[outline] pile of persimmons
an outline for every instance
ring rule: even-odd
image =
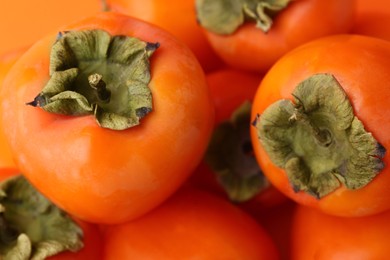
[[[385,0],[230,0],[136,1],[132,0],[44,1],[19,0],[6,3],[0,12],[0,179],[0,259],[208,259],[212,260],[303,259],[386,259],[390,252],[386,242],[390,229],[390,176],[388,155],[390,120],[390,10]]]

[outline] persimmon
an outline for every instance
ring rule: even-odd
[[[274,243],[265,229],[246,213],[225,200],[202,191],[185,186],[157,208],[136,220],[118,225],[104,227],[103,235],[104,239],[104,259],[127,259],[131,258],[142,259],[250,259],[279,259],[279,254]]]
[[[160,28],[137,19],[118,13],[104,12],[67,26],[58,34],[51,34],[36,43],[20,58],[7,75],[1,93],[1,105],[2,125],[18,168],[39,191],[61,208],[78,218],[91,222],[104,223],[116,223],[128,221],[144,214],[161,203],[175,191],[187,178],[200,161],[207,146],[214,122],[214,110],[203,70],[195,57],[188,47]]]
[[[357,0],[356,15],[354,25],[351,32],[357,34],[371,36],[387,40],[390,40],[390,8],[387,0],[375,0],[371,1],[365,0]]]
[[[211,71],[224,66],[223,62],[215,52],[208,41],[196,19],[195,8],[195,4],[193,0],[170,1],[148,0],[141,1],[131,0],[105,0],[104,2],[109,10],[119,12],[138,18],[156,25],[164,29],[172,34],[178,39],[187,45],[193,52],[199,61],[205,71]]]
[[[215,125],[218,125],[229,119],[232,115],[245,101],[252,102],[258,87],[263,77],[262,74],[230,68],[222,68],[206,74],[206,80],[210,90],[210,92],[215,109]]]
[[[355,0],[331,0],[327,1],[319,0],[297,0],[293,1],[285,0],[234,1],[212,0],[196,0],[197,16],[211,45],[224,62],[231,66],[246,70],[251,70],[262,73],[266,72],[283,54],[304,43],[321,37],[333,34],[346,33],[350,31],[354,23],[355,5]]]
[[[386,211],[377,215],[354,218],[348,218],[333,216],[324,213],[310,207],[298,206],[295,211],[292,218],[291,243],[291,260],[307,260],[316,259],[320,260],[335,259],[387,259],[390,251],[387,241],[390,230],[390,211]]]
[[[356,10],[357,16],[358,16],[363,13],[367,12],[374,13],[379,12],[388,12],[390,9],[388,5],[386,4],[389,3],[385,0],[356,0]]]
[[[192,182],[198,183],[200,186],[217,193],[237,203],[253,203],[260,207],[266,207],[277,204],[284,200],[285,196],[272,186],[262,173],[261,169],[257,163],[252,151],[250,133],[250,120],[251,104],[257,89],[262,79],[262,75],[246,71],[229,68],[224,68],[206,74],[206,78],[214,105],[215,109],[215,124],[214,131],[204,158],[193,175]]]
[[[284,200],[284,201],[273,205],[272,207],[260,207],[255,204],[241,204],[238,206],[253,217],[266,231],[270,236],[279,251],[281,260],[291,260],[291,247],[294,242],[292,238],[293,219],[296,211],[297,203],[291,200]]]
[[[264,77],[255,96],[253,105],[251,134],[255,155],[264,173],[273,185],[298,203],[319,209],[329,214],[348,217],[366,216],[379,213],[390,209],[389,187],[390,183],[389,166],[389,157],[386,151],[390,146],[388,131],[390,124],[387,115],[390,110],[389,102],[390,90],[385,83],[390,80],[388,69],[390,65],[390,42],[376,38],[358,35],[336,35],[322,38],[303,45],[283,56]]]

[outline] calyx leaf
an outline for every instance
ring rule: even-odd
[[[205,155],[205,159],[207,163],[216,175],[216,178],[224,189],[230,200],[237,202],[241,202],[246,201],[252,198],[268,186],[269,184],[262,172],[253,154],[252,146],[249,132],[250,126],[250,119],[251,105],[249,101],[245,101],[235,110],[230,119],[217,126],[213,133],[212,137]]]
[[[256,22],[256,26],[264,32],[268,32],[271,27],[273,22],[272,18],[279,12],[286,8],[291,0],[196,0],[196,10],[198,19],[201,26],[212,32],[225,35],[228,34],[233,34],[237,29],[240,26],[244,23],[249,20]]]
[[[374,138],[372,134],[366,131],[363,124],[355,115],[351,104],[346,94],[334,76],[326,73],[314,75],[300,83],[292,93],[294,98],[293,102],[286,100],[280,100],[272,104],[255,120],[254,124],[257,129],[260,141],[273,163],[285,170],[289,180],[295,191],[304,191],[318,198],[322,198],[335,190],[343,184],[347,189],[359,189],[369,184],[385,166],[382,160],[386,149]]]
[[[68,31],[60,35],[52,47],[50,62],[50,79],[34,100],[26,104],[39,107],[51,113],[76,116],[94,115],[99,125],[105,128],[116,130],[123,130],[139,124],[141,119],[152,110],[152,95],[148,85],[151,79],[149,58],[160,45],[156,43],[148,43],[136,38],[122,35],[112,36],[104,30],[84,30],[80,31]]]
[[[37,260],[46,258],[60,253],[66,251],[79,251],[83,246],[83,232],[79,226],[63,211],[58,208],[43,196],[21,175],[7,179],[0,184],[0,259],[25,260],[32,259]]]

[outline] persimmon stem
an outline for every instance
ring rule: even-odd
[[[294,122],[298,121],[302,124],[306,126],[311,132],[320,145],[327,147],[328,146],[332,143],[332,139],[331,134],[330,132],[324,129],[321,129],[314,124],[313,123],[308,115],[301,111],[301,107],[296,107],[294,112],[290,118],[289,119],[290,122]]]
[[[110,90],[106,88],[106,84],[102,79],[102,75],[97,73],[90,75],[88,78],[89,85],[96,91],[96,96],[99,102],[106,103],[108,103],[110,100],[111,94]]]

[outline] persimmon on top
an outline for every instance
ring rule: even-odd
[[[230,0],[196,0],[197,16],[207,38],[214,50],[225,63],[236,68],[264,73],[283,55],[294,48],[304,43],[324,36],[349,32],[354,24],[355,0],[331,0],[327,1],[319,0]]]

